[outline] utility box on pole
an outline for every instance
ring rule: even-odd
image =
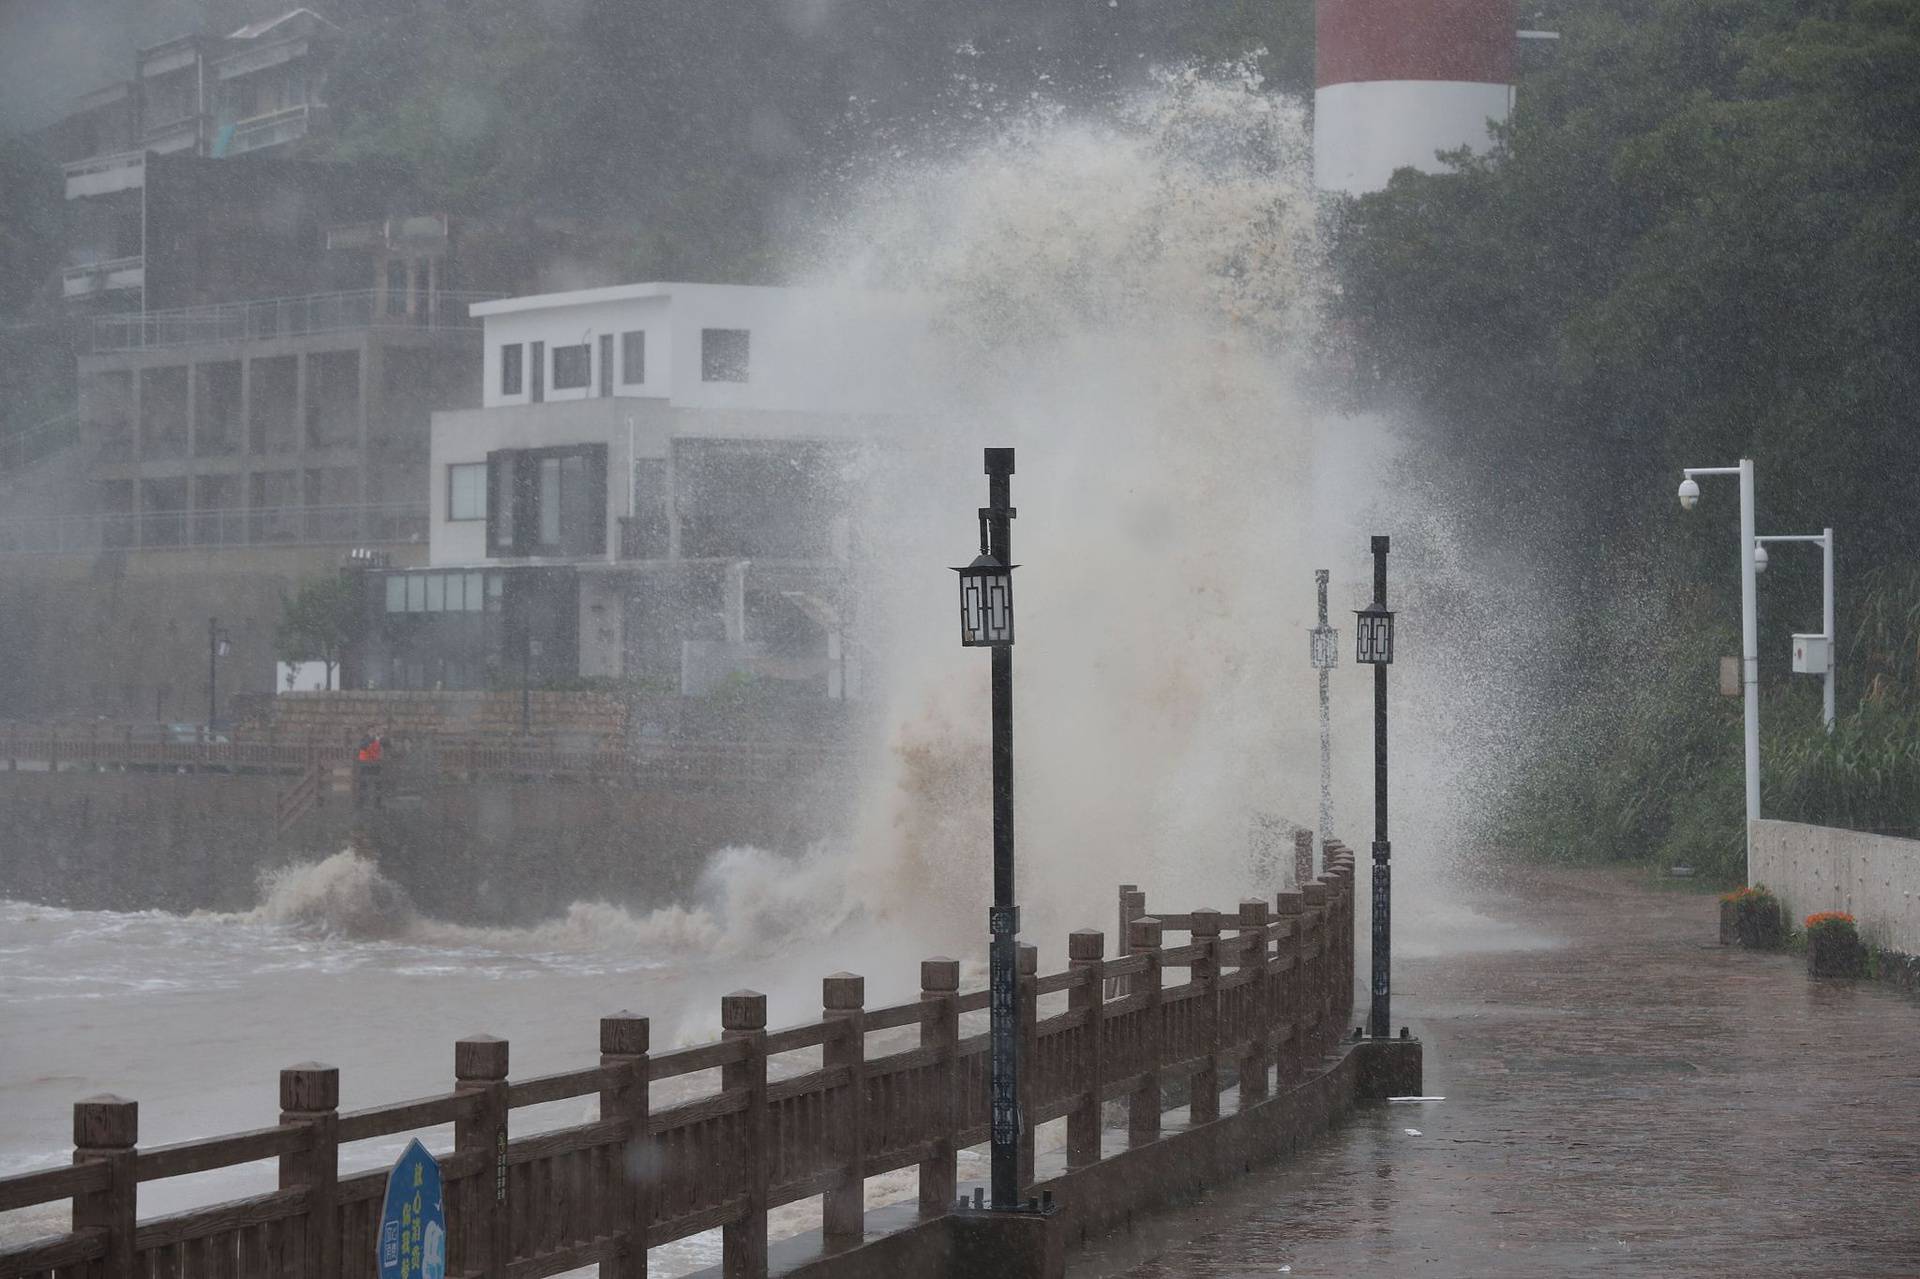
[[[1793,634],[1792,671],[1801,674],[1824,675],[1829,672],[1830,654],[1829,637],[1823,634]]]

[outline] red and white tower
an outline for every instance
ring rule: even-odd
[[[1435,152],[1467,146],[1483,151],[1489,144],[1488,120],[1505,121],[1510,108],[1515,25],[1512,0],[1316,0],[1317,41],[1314,134],[1316,184],[1322,189],[1357,194],[1383,189],[1393,171],[1404,166],[1427,172],[1440,171]]]

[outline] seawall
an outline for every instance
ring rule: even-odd
[[[837,789],[823,779],[783,786],[652,787],[487,780],[432,782],[375,809],[355,810],[348,796],[331,796],[282,833],[276,832],[276,806],[290,779],[261,774],[25,770],[0,773],[0,895],[78,909],[242,910],[256,903],[262,874],[290,864],[325,857],[354,842],[379,860],[383,874],[406,890],[420,911],[455,922],[521,924],[548,918],[580,899],[640,905],[685,899],[711,851],[736,844],[783,850],[800,850],[838,828],[842,810]]]

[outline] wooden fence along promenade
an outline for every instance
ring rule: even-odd
[[[815,743],[732,741],[644,741],[625,746],[570,747],[505,740],[498,737],[413,739],[388,738],[386,764],[394,772],[448,780],[511,779],[626,785],[669,783],[683,785],[770,783],[787,780],[818,763],[824,751]],[[182,739],[148,726],[103,725],[57,727],[16,725],[0,728],[0,758],[6,769],[147,769],[270,773],[294,776],[345,768],[355,760],[358,735],[255,732],[225,740]]]
[[[648,1248],[718,1227],[727,1277],[766,1275],[768,1209],[820,1195],[827,1242],[861,1239],[865,1177],[917,1166],[922,1216],[946,1214],[957,1196],[956,1151],[987,1140],[987,1036],[961,1033],[961,1016],[987,1009],[986,990],[960,992],[956,960],[924,960],[917,1001],[866,1009],[863,977],[843,973],[824,978],[821,1020],[769,1031],[764,996],[747,990],[722,997],[719,1042],[652,1055],[647,1018],[623,1012],[601,1019],[599,1064],[538,1078],[510,1079],[507,1042],[484,1035],[456,1042],[452,1092],[342,1114],[337,1068],[309,1063],[282,1070],[278,1126],[147,1149],[138,1147],[137,1102],[102,1095],[75,1104],[73,1164],[0,1179],[0,1212],[71,1200],[71,1231],[0,1251],[0,1279],[374,1279],[385,1170],[339,1176],[340,1145],[452,1123],[453,1150],[441,1152],[449,1238],[448,1276],[531,1279],[598,1262],[606,1279],[645,1276]],[[1031,1182],[1033,1126],[1065,1117],[1068,1179],[1100,1162],[1103,1103],[1123,1102],[1130,1147],[1160,1140],[1164,1089],[1183,1078],[1195,1125],[1218,1119],[1224,1073],[1234,1076],[1245,1104],[1299,1081],[1342,1036],[1352,1007],[1354,879],[1352,852],[1332,842],[1325,877],[1234,910],[1148,915],[1144,895],[1123,885],[1124,954],[1109,957],[1101,931],[1071,933],[1066,971],[1039,975],[1032,946],[1021,949],[1022,1070],[1026,1125],[1022,1180]],[[141,1183],[277,1158],[279,1190],[143,1221],[137,1211]],[[516,1109],[579,1097],[598,1097],[597,1120],[535,1135],[511,1137]],[[703,1095],[654,1110],[648,1085],[717,1069],[719,1086]],[[918,1046],[869,1057],[868,1033],[917,1027]]]

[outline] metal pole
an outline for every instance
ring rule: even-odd
[[[1330,721],[1329,668],[1323,664],[1318,671],[1319,695],[1320,774],[1319,833],[1316,871],[1324,872],[1326,864],[1326,845],[1332,822],[1332,789],[1330,755]],[[1315,573],[1318,603],[1318,626],[1324,632],[1328,627],[1328,588],[1330,573],[1328,569],[1317,569]],[[1329,643],[1329,658],[1333,647]]]
[[[1823,529],[1822,539],[1823,561],[1823,623],[1827,641],[1827,668],[1824,676],[1823,709],[1826,730],[1830,735],[1834,730],[1836,714],[1836,697],[1835,688],[1837,657],[1834,557],[1834,533],[1832,527]]]
[[[1753,460],[1742,458],[1738,467],[1740,491],[1740,554],[1742,613],[1742,647],[1746,824],[1745,829],[1746,883],[1753,883],[1752,824],[1760,818],[1759,717],[1757,635],[1757,571],[1755,553],[1755,484]]]
[[[1013,820],[1012,647],[1000,644],[991,649],[993,848],[994,903],[990,912],[990,1088],[991,1202],[994,1209],[1016,1209],[1019,1205],[1019,1144],[1022,1122],[1019,1100],[1017,941],[1019,922],[1015,894],[1015,854]],[[1004,564],[1013,564],[1010,540],[1010,477],[1014,470],[1013,449],[985,449],[985,471],[989,478],[988,552]]]
[[[1371,928],[1372,981],[1370,1015],[1370,1034],[1376,1039],[1390,1038],[1390,844],[1388,836],[1388,767],[1387,664],[1375,662],[1376,810],[1376,835],[1372,846],[1373,864]],[[1387,557],[1391,540],[1385,536],[1373,536],[1371,544],[1374,561],[1374,599],[1384,605],[1387,600]]]
[[[532,641],[531,632],[531,607],[525,609],[522,621],[523,642],[522,647],[523,665],[522,699],[522,724],[523,738],[530,738],[531,730],[530,691],[530,672]]]
[[[217,618],[210,617],[208,633],[208,667],[209,677],[207,731],[207,739],[211,740],[217,705],[217,643],[218,627]]]

